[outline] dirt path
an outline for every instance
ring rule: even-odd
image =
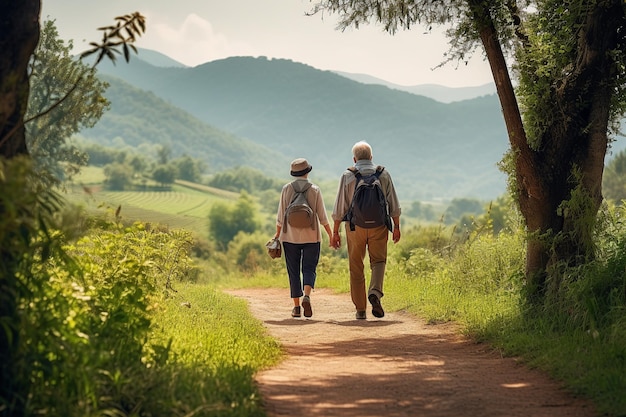
[[[597,416],[590,404],[567,395],[558,384],[537,371],[530,370],[510,358],[504,358],[483,344],[476,344],[459,335],[452,324],[429,325],[410,315],[400,312],[387,312],[384,318],[375,320],[368,310],[368,321],[356,320],[349,294],[336,295],[328,290],[317,290],[312,294],[313,318],[309,320],[290,318],[291,302],[286,289],[246,289],[228,292],[248,301],[252,313],[265,324],[269,332],[283,344],[288,357],[275,368],[260,373],[256,378],[269,416],[379,417],[457,417],[461,416],[484,417],[494,416],[519,417]]]

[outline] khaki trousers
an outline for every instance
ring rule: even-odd
[[[388,231],[386,226],[369,229],[356,226],[354,231],[350,231],[349,223],[346,223],[346,237],[349,260],[350,282],[351,297],[357,311],[365,311],[367,308],[367,296],[372,293],[381,298],[383,297],[383,283],[385,271],[387,255]],[[369,289],[366,295],[366,283],[364,267],[364,260],[366,252],[369,254],[369,259],[371,274]]]

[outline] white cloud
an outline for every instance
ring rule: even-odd
[[[244,42],[231,40],[225,35],[216,31],[211,23],[196,14],[188,14],[178,28],[166,23],[167,19],[148,16],[149,21],[161,23],[153,23],[148,29],[144,37],[138,42],[138,46],[145,48],[159,51],[180,62],[190,66],[195,66],[210,61],[236,55],[254,55],[251,47]]]

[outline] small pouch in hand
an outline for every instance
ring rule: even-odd
[[[268,251],[269,256],[274,259],[276,258],[280,258],[282,250],[281,249],[281,244],[278,238],[273,238],[265,244]]]

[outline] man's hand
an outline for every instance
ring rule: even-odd
[[[393,240],[394,244],[398,242],[400,240],[401,236],[400,228],[398,227],[394,227],[393,234]]]
[[[333,233],[331,241],[331,247],[333,247],[335,249],[339,249],[341,245],[341,238],[339,232],[333,232]]]

